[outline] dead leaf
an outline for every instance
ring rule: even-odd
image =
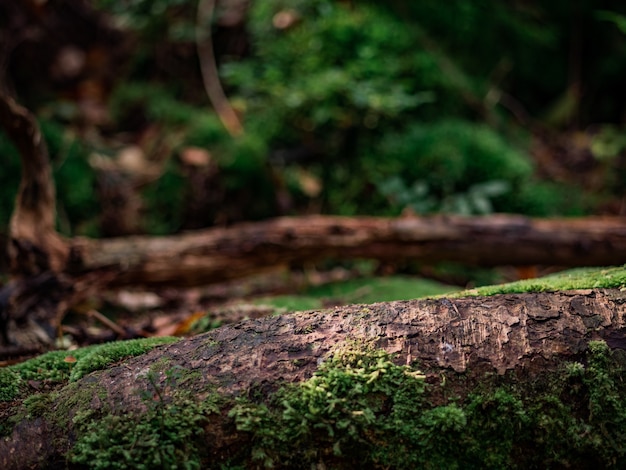
[[[211,163],[212,157],[209,151],[205,149],[197,147],[187,147],[182,149],[180,153],[180,158],[183,163],[187,165],[199,167],[203,167],[207,166]]]

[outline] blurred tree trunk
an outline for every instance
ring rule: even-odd
[[[251,444],[246,433],[238,432],[228,412],[236,396],[254,396],[255,402],[264,402],[281,384],[307,380],[329,354],[345,345],[367,344],[394,354],[397,364],[418,363],[428,382],[437,384],[446,379],[460,396],[466,396],[487,374],[513,372],[501,378],[520,387],[532,383],[538,374],[558,366],[565,360],[579,360],[590,340],[604,339],[611,348],[624,348],[626,309],[623,292],[615,290],[588,290],[565,292],[505,295],[471,298],[405,301],[341,307],[326,311],[307,312],[260,319],[223,327],[167,346],[159,347],[146,354],[112,365],[56,392],[47,408],[57,411],[38,417],[26,417],[17,422],[10,437],[0,439],[0,468],[10,469],[66,467],[68,454],[77,436],[72,417],[89,415],[95,423],[103,415],[125,415],[127,419],[143,419],[146,404],[141,398],[142,393],[159,386],[159,397],[165,403],[173,403],[187,392],[199,404],[216,392],[220,397],[220,412],[208,414],[199,446],[213,467]],[[193,371],[174,386],[168,383],[168,373],[162,367],[151,376],[147,373],[156,363],[167,364],[168,370]],[[76,397],[83,389],[87,391],[87,399]]]
[[[25,336],[20,342],[27,351],[40,349],[42,338],[54,337],[53,328],[64,309],[66,293],[70,290],[70,283],[63,276],[69,253],[69,244],[56,231],[55,189],[46,145],[34,116],[25,108],[19,105],[5,90],[0,79],[0,126],[12,140],[19,151],[22,167],[22,175],[13,213],[10,220],[7,252],[12,280],[0,289],[0,344],[8,345],[17,341],[8,335],[9,326],[12,322],[22,325]]]

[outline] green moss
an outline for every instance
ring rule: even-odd
[[[388,354],[379,350],[364,350],[358,347],[348,347],[337,351],[323,363],[312,378],[302,383],[282,389],[269,404],[256,404],[242,399],[229,413],[235,420],[238,430],[252,432],[254,442],[250,458],[269,467],[278,462],[287,466],[303,461],[315,462],[330,456],[348,456],[355,461],[366,462],[371,455],[368,448],[369,432],[376,434],[400,426],[407,410],[419,405],[425,386],[424,375],[406,366],[396,366]]]
[[[100,412],[106,415],[109,411],[105,401],[106,395],[106,391],[98,385],[96,381],[85,380],[79,383],[73,382],[65,386],[62,391],[50,392],[50,401],[55,403],[54,407],[52,408],[44,415],[47,420],[60,429],[68,429],[76,413],[80,413],[92,409],[94,400],[99,401],[103,407]],[[65,439],[65,434],[60,438]],[[63,399],[59,399],[62,393]]]
[[[535,279],[528,279],[500,285],[486,286],[451,294],[455,297],[474,296],[487,296],[499,294],[536,292],[551,292],[565,290],[608,288],[616,288],[623,289],[626,285],[626,266],[598,268],[578,268]]]
[[[44,382],[48,386],[60,385],[70,381],[75,381],[92,371],[102,369],[110,364],[126,358],[143,354],[158,345],[171,343],[178,340],[178,338],[168,337],[160,337],[114,342],[81,348],[74,351],[51,351],[19,364],[0,369],[0,401],[10,401],[19,397],[21,393],[27,389],[26,382],[30,380]],[[67,361],[73,357],[75,362]]]
[[[147,374],[148,386],[146,390],[140,391],[146,410],[140,414],[128,413],[116,414],[108,413],[103,416],[86,409],[75,416],[73,421],[78,434],[78,438],[69,456],[73,463],[89,465],[89,468],[100,469],[123,468],[149,469],[156,468],[175,468],[194,469],[201,468],[201,458],[202,450],[200,437],[203,433],[202,423],[206,420],[206,416],[219,410],[214,394],[199,404],[191,392],[181,390],[181,384],[194,374],[189,374],[180,367],[174,367],[164,372],[166,379],[162,384],[158,380],[159,373],[152,370]]]
[[[238,430],[249,433],[252,444],[237,458],[242,462],[255,462],[266,467],[279,466],[304,468],[322,463],[333,468],[447,468],[451,469],[552,468],[620,468],[626,453],[622,437],[626,431],[626,385],[620,380],[624,371],[604,342],[591,342],[586,360],[565,365],[558,370],[546,371],[533,382],[517,381],[515,375],[487,378],[469,394],[441,400],[440,386],[426,384],[423,376],[412,368],[396,365],[386,352],[356,347],[340,350],[323,363],[311,379],[298,385],[285,386],[267,401],[256,402],[242,398],[230,411]]]
[[[70,374],[70,381],[76,381],[92,371],[103,369],[109,365],[126,358],[140,355],[146,353],[156,346],[164,344],[168,344],[179,340],[178,338],[170,337],[156,337],[154,338],[149,338],[107,343],[94,348],[78,361],[77,361]]]
[[[197,446],[193,444],[194,439],[202,432],[201,422],[203,418],[199,408],[190,402],[182,405],[165,405],[152,408],[143,416],[127,415],[107,415],[98,419],[90,419],[92,416],[81,416],[78,421],[82,434],[73,449],[71,459],[73,463],[84,464],[95,469],[130,468],[141,469],[164,468],[177,468],[194,469],[201,468]]]
[[[0,401],[11,401],[18,396],[20,391],[21,379],[19,375],[13,371],[7,368],[0,368]]]
[[[406,300],[452,292],[458,288],[429,280],[404,276],[388,276],[386,277],[365,277],[341,282],[337,282],[315,287],[308,289],[300,295],[289,295],[269,297],[264,297],[254,300],[257,304],[270,306],[275,308],[278,315],[291,311],[299,311],[323,308],[330,303],[338,305],[353,303],[370,303],[400,300]]]
[[[28,417],[38,417],[42,416],[48,412],[50,408],[52,401],[53,394],[48,393],[38,394],[32,395],[24,399],[23,404],[28,414]]]

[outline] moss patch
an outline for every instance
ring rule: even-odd
[[[396,366],[384,351],[369,351],[365,354],[357,348],[346,348],[338,351],[321,365],[317,373],[309,381],[281,390],[268,405],[241,401],[229,413],[235,420],[238,430],[251,432],[254,436],[254,445],[251,451],[252,459],[269,467],[277,463],[288,466],[303,461],[315,462],[328,455],[359,455],[363,438],[369,430],[381,429],[387,431],[401,421],[402,415],[407,409],[418,405],[425,387],[424,375],[408,367]]]
[[[78,437],[69,457],[73,463],[86,465],[95,469],[132,468],[141,469],[164,468],[174,468],[195,469],[201,468],[203,423],[208,415],[219,411],[218,401],[215,395],[210,395],[208,399],[198,402],[192,392],[181,389],[181,385],[190,375],[180,367],[174,367],[164,372],[166,379],[162,384],[158,380],[159,373],[152,370],[147,375],[148,386],[146,390],[136,392],[141,394],[145,409],[142,413],[102,414],[85,409],[75,416],[73,420]]]
[[[426,279],[398,275],[383,277],[366,277],[309,288],[300,295],[288,295],[257,298],[254,303],[273,307],[276,314],[283,314],[292,311],[300,311],[324,308],[327,304],[342,305],[354,303],[370,303],[411,299],[442,294],[459,290],[455,287]]]
[[[578,268],[535,279],[522,280],[506,284],[486,286],[454,293],[447,297],[483,296],[489,296],[499,294],[539,292],[552,292],[564,290],[607,288],[626,288],[626,266],[598,268]]]
[[[109,365],[129,357],[133,357],[144,354],[159,345],[172,343],[179,340],[179,338],[169,337],[152,338],[140,339],[107,343],[94,348],[86,353],[75,365],[71,370],[70,381],[76,381],[92,371],[104,369]]]
[[[394,364],[391,356],[381,351],[352,348],[336,351],[307,382],[284,387],[266,401],[240,400],[229,412],[239,430],[250,434],[251,445],[238,456],[239,462],[254,462],[267,467],[308,468],[321,462],[333,468],[464,468],[477,469],[492,468],[620,468],[626,453],[622,437],[626,431],[626,387],[621,379],[624,368],[603,342],[592,342],[584,362],[569,364],[558,370],[547,372],[531,383],[523,382],[523,387],[516,387],[514,376],[490,379],[465,396],[455,396],[434,405],[430,399],[442,385],[427,384],[423,376],[415,369]]]
[[[53,387],[71,381],[75,381],[92,371],[102,369],[113,363],[126,358],[140,355],[159,345],[171,343],[180,339],[171,337],[159,337],[122,341],[90,346],[73,351],[51,351],[19,364],[0,369],[0,401],[10,401],[24,394],[28,391],[27,381],[34,381],[38,383],[40,389]]]

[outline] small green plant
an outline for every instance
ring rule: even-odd
[[[415,214],[442,213],[450,213],[464,215],[480,214],[484,215],[494,212],[492,199],[502,195],[509,191],[510,185],[504,181],[491,181],[470,186],[466,192],[451,194],[441,199],[430,193],[427,181],[417,181],[408,187],[398,175],[379,183],[378,189],[388,200],[398,207],[411,209]]]

